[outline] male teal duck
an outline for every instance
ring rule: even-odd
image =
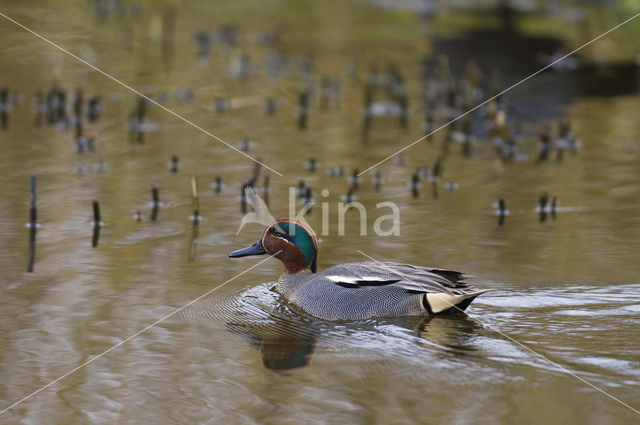
[[[331,267],[321,272],[317,272],[318,241],[315,234],[307,223],[290,218],[282,218],[268,226],[258,241],[252,246],[232,252],[229,257],[241,257],[253,255],[269,254],[283,262],[285,270],[274,287],[285,299],[313,316],[328,320],[362,320],[375,317],[420,316],[434,315],[465,310],[475,297],[487,291],[475,289],[464,281],[469,275],[454,271],[397,263],[375,261],[343,264]]]

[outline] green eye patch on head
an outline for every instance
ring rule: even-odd
[[[283,221],[276,224],[276,227],[284,233],[284,238],[285,238],[300,248],[308,264],[310,264],[314,259],[316,255],[316,247],[313,238],[304,227],[296,223]]]

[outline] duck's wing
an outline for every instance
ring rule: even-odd
[[[392,285],[403,289],[410,293],[446,293],[454,295],[461,294],[473,289],[463,280],[472,277],[457,271],[417,266],[407,264],[387,262],[361,262],[334,266],[322,272],[322,277],[327,279],[338,285],[349,288],[355,288],[367,286],[381,286]]]
[[[460,272],[442,269],[424,267],[398,263],[384,262],[363,262],[334,266],[322,272],[322,277],[342,287],[354,289],[375,286],[402,289],[409,295],[421,295],[421,303],[424,309],[430,314],[438,314],[465,310],[473,299],[489,289],[479,290],[466,283],[463,279],[473,277]]]

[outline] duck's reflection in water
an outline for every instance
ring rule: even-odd
[[[479,350],[475,340],[484,329],[479,323],[462,312],[433,316],[409,316],[393,318],[382,318],[361,323],[353,330],[360,330],[365,334],[364,338],[370,338],[372,331],[380,335],[379,344],[381,349],[389,349],[400,355],[425,354],[425,351],[447,352],[455,356],[470,354]],[[350,339],[359,339],[358,333],[351,335]],[[371,343],[366,345],[371,347]]]
[[[245,322],[239,321],[230,321],[225,324],[227,330],[244,338],[256,349],[267,369],[280,372],[285,372],[309,366],[315,348],[318,342],[336,347],[336,340],[344,339],[345,345],[350,345],[362,338],[368,339],[367,347],[371,347],[370,331],[380,332],[395,337],[390,340],[381,338],[379,348],[384,351],[395,343],[405,343],[414,336],[416,342],[423,341],[428,347],[449,352],[455,355],[465,355],[477,351],[472,341],[482,326],[463,313],[426,317],[407,317],[338,324],[314,320],[293,314],[290,318],[272,314],[260,321]],[[414,346],[416,350],[425,350],[423,344]]]
[[[311,322],[300,319],[300,322],[294,321],[299,318],[286,319],[272,314],[266,319],[260,322],[247,323],[237,322],[227,322],[226,327],[230,332],[241,336],[256,348],[266,368],[275,371],[284,372],[308,366],[319,335],[319,329]]]
[[[416,336],[429,341],[441,347],[450,349],[460,353],[466,351],[477,351],[476,346],[471,342],[482,328],[481,324],[463,313],[458,313],[424,318],[421,322],[414,327]]]

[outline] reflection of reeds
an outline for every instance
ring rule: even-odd
[[[192,227],[192,232],[189,244],[188,259],[189,262],[194,262],[196,257],[197,251],[197,245],[198,231],[197,220],[194,220],[194,223]]]

